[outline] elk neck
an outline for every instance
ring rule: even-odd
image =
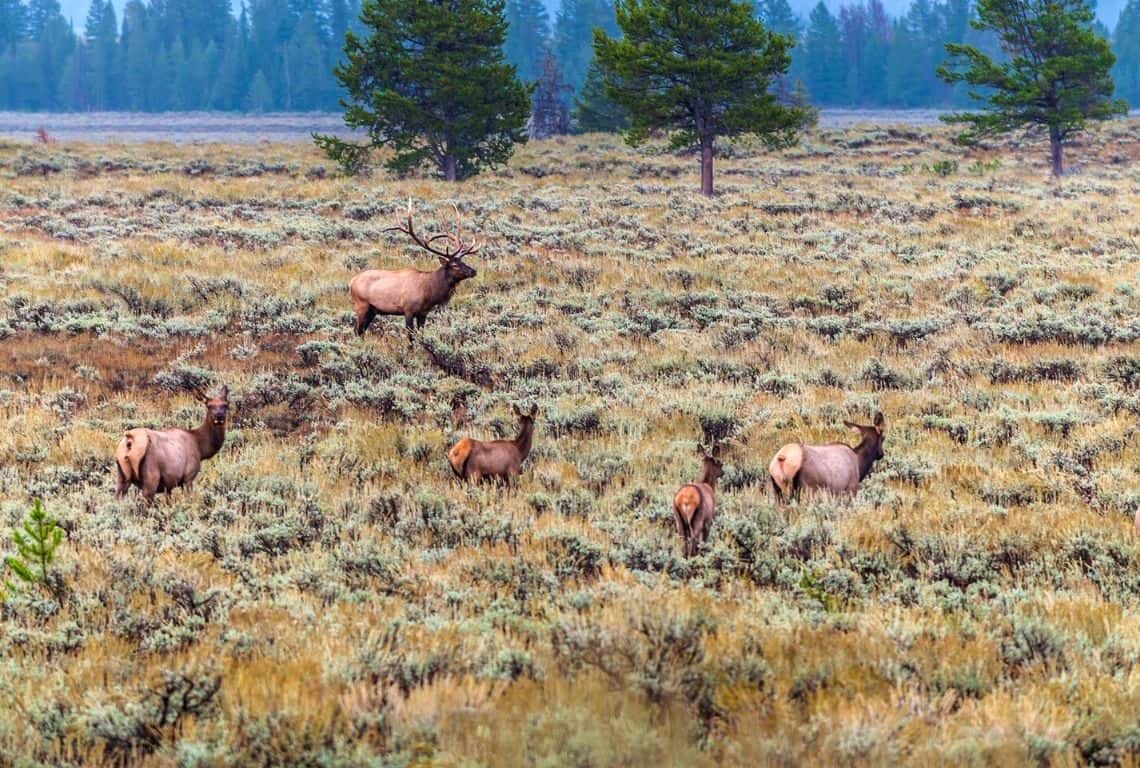
[[[708,485],[710,489],[715,490],[717,476],[711,472],[708,468],[705,468],[702,473],[700,480],[698,482]]]
[[[200,426],[190,431],[197,443],[199,458],[203,460],[211,458],[220,450],[223,444],[225,435],[225,424],[215,425],[208,413]]]
[[[451,274],[446,266],[441,266],[431,273],[431,278],[429,282],[431,296],[435,304],[445,303],[449,300],[458,282]]]
[[[531,449],[534,426],[534,420],[524,423],[514,442],[520,456],[520,460],[527,457]]]
[[[859,467],[859,480],[862,481],[869,473],[873,465],[876,460],[875,455],[877,451],[877,442],[874,438],[864,437],[857,446],[853,449],[856,455]]]

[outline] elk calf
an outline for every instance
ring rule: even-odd
[[[718,457],[719,444],[711,452],[698,445],[698,449],[703,463],[702,475],[698,481],[684,485],[676,494],[673,503],[676,529],[683,542],[683,556],[688,557],[696,554],[702,543],[707,541],[715,513],[715,483],[723,474],[723,465]]]
[[[116,497],[121,499],[131,485],[137,486],[147,502],[151,502],[157,492],[164,492],[168,497],[173,489],[180,486],[189,491],[200,469],[201,462],[214,456],[223,445],[228,407],[228,388],[223,386],[217,398],[209,398],[200,392],[196,392],[206,406],[206,415],[201,425],[192,430],[173,428],[158,430],[139,428],[128,430],[116,449]]]
[[[368,270],[355,276],[348,284],[354,307],[356,336],[362,336],[377,314],[404,316],[410,339],[414,324],[422,329],[429,311],[448,302],[459,282],[476,276],[476,271],[463,261],[463,257],[475,254],[480,247],[479,243],[463,244],[457,213],[455,232],[425,237],[418,235],[414,229],[410,202],[406,223],[389,229],[404,232],[419,246],[437,257],[441,265],[437,270],[428,272],[410,268],[395,270]],[[439,249],[434,244],[438,240],[449,240],[454,248]]]
[[[535,420],[538,410],[536,405],[528,412],[524,412],[515,405],[513,409],[519,420],[519,434],[514,440],[482,441],[464,438],[457,442],[446,455],[455,474],[460,480],[478,482],[484,479],[500,480],[509,485],[519,476],[521,464],[527,457],[531,449]]]
[[[789,443],[779,450],[769,464],[771,487],[778,501],[790,498],[801,489],[820,489],[836,494],[854,495],[861,480],[871,471],[873,464],[884,456],[883,449],[885,423],[882,413],[876,412],[872,426],[865,426],[845,421],[844,425],[859,432],[862,440],[853,448],[843,443],[832,443],[824,445],[809,445],[801,443]]]

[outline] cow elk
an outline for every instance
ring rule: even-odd
[[[854,495],[861,480],[871,471],[873,464],[884,456],[883,449],[885,425],[883,414],[877,411],[871,427],[845,421],[844,426],[859,431],[861,440],[854,448],[839,442],[822,445],[809,445],[801,443],[789,443],[780,449],[769,464],[770,482],[778,502],[782,499],[789,499],[801,489],[823,490],[838,495]]]
[[[519,474],[521,465],[531,450],[535,419],[539,409],[534,405],[529,412],[524,412],[515,405],[513,409],[519,421],[519,432],[515,440],[481,441],[465,438],[458,441],[448,452],[447,458],[457,478],[462,481],[477,482],[486,479],[512,484]]]
[[[683,556],[688,557],[696,554],[703,543],[707,541],[715,513],[715,486],[717,479],[723,475],[723,466],[719,456],[720,445],[716,444],[710,452],[698,445],[698,452],[702,459],[703,468],[700,480],[685,485],[674,495],[673,508],[677,533],[682,539]]]
[[[224,442],[228,406],[228,388],[223,386],[218,396],[211,399],[199,390],[195,393],[206,405],[206,413],[202,424],[193,430],[170,428],[159,430],[138,428],[127,431],[115,451],[116,471],[116,497],[121,499],[131,485],[137,486],[146,502],[151,502],[157,492],[164,492],[168,498],[173,489],[182,486],[189,492],[200,469],[201,463],[217,454]]]
[[[400,315],[404,317],[411,344],[413,326],[423,329],[428,312],[438,306],[447,304],[459,282],[476,276],[476,270],[464,262],[464,258],[475,254],[482,245],[478,242],[464,243],[457,210],[455,232],[424,237],[414,230],[411,204],[409,203],[406,222],[384,230],[404,232],[420,247],[437,257],[441,265],[438,269],[429,272],[411,268],[392,270],[367,270],[355,276],[348,285],[354,306],[356,336],[362,336],[377,314],[386,315]],[[436,245],[442,240],[449,244],[443,248]]]

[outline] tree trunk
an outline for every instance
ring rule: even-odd
[[[1052,175],[1056,178],[1061,177],[1063,172],[1063,147],[1059,129],[1050,127],[1050,151],[1052,170]]]
[[[714,149],[712,137],[701,137],[701,191],[704,196],[713,196],[713,167]]]
[[[446,180],[450,182],[454,182],[457,181],[457,163],[454,154],[449,153],[444,158],[444,172]]]

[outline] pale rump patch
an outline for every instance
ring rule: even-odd
[[[693,518],[701,503],[701,499],[699,491],[694,486],[684,486],[676,495],[674,501],[674,507],[675,513],[684,521],[686,528],[690,527]]]
[[[779,450],[769,465],[769,473],[773,481],[783,494],[787,495],[791,493],[795,477],[802,467],[804,459],[803,446],[798,443],[790,443]]]
[[[468,459],[473,446],[474,441],[470,438],[463,438],[454,445],[449,451],[447,455],[448,460],[453,470],[458,477],[462,478],[464,467]]]
[[[128,430],[116,449],[115,457],[117,465],[128,483],[136,481],[140,476],[140,467],[149,445],[148,431],[144,428]]]

